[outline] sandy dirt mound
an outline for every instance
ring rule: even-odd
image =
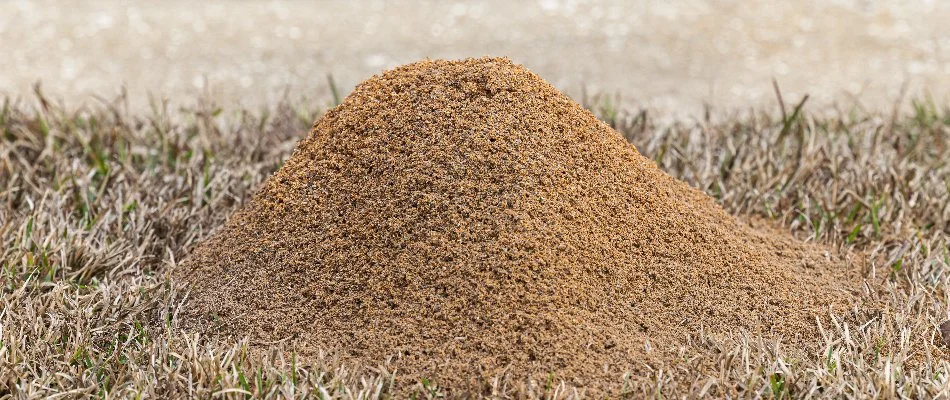
[[[662,172],[616,132],[533,73],[505,59],[485,58],[460,61],[423,61],[392,70],[363,82],[344,102],[320,119],[283,167],[268,180],[250,203],[193,253],[175,273],[193,290],[186,319],[220,332],[266,340],[294,339],[303,353],[326,348],[354,361],[375,364],[391,356],[403,379],[427,378],[442,385],[470,388],[503,373],[514,379],[552,376],[599,391],[616,391],[623,372],[640,370],[645,363],[673,358],[669,352],[698,330],[723,334],[745,330],[780,338],[793,346],[805,346],[816,337],[815,319],[851,296],[835,255],[775,233],[754,229],[723,211],[711,198]]]

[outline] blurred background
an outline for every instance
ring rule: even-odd
[[[500,54],[522,63],[577,99],[589,92],[612,95],[626,106],[648,107],[662,112],[697,115],[707,104],[720,111],[775,105],[772,78],[776,78],[789,103],[808,92],[810,105],[891,109],[904,87],[907,99],[930,94],[938,101],[945,101],[950,75],[950,2],[937,0],[812,0],[778,1],[759,0],[603,1],[544,0],[536,1],[245,1],[117,1],[49,2],[0,0],[0,96],[29,97],[34,83],[41,80],[45,92],[74,106],[98,95],[109,99],[126,87],[133,107],[147,106],[149,96],[168,99],[174,104],[193,102],[197,95],[209,96],[223,106],[266,107],[283,98],[330,99],[329,74],[344,96],[356,83],[387,68],[424,58],[454,58]]]

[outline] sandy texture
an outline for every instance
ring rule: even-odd
[[[265,341],[293,338],[305,353],[324,348],[372,366],[391,355],[405,383],[423,377],[458,390],[478,389],[494,376],[547,379],[548,374],[596,392],[616,392],[624,372],[641,370],[645,364],[676,359],[672,351],[698,330],[726,334],[745,330],[780,338],[792,347],[805,348],[815,337],[815,318],[850,300],[850,286],[833,255],[771,231],[756,230],[728,215],[710,197],[665,174],[610,128],[532,72],[505,59],[484,58],[461,61],[425,61],[401,67],[365,81],[342,104],[321,118],[284,166],[267,181],[251,202],[205,243],[176,271],[193,290],[187,317],[194,325]]]
[[[333,74],[344,96],[357,83],[378,71],[423,58],[458,58],[487,55],[509,56],[535,71],[578,100],[584,86],[591,93],[621,93],[625,105],[645,105],[665,111],[701,115],[705,104],[726,110],[765,106],[775,110],[771,78],[778,78],[788,102],[810,93],[809,106],[815,110],[831,100],[851,104],[853,95],[869,108],[890,110],[904,82],[913,96],[928,90],[941,101],[947,98],[940,88],[950,87],[950,2],[928,0],[802,0],[782,2],[762,0],[607,1],[603,0],[479,1],[288,1],[168,0],[159,2],[95,0],[69,3],[46,1],[0,1],[0,39],[4,44],[4,56],[0,58],[0,93],[30,96],[32,84],[41,79],[47,92],[76,105],[94,95],[111,96],[127,85],[133,106],[146,107],[149,92],[178,104],[205,92],[227,107],[236,102],[253,109],[274,104],[288,89],[293,99],[305,94],[321,107],[330,98],[325,75]]]

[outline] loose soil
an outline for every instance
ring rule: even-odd
[[[792,348],[808,349],[817,339],[815,319],[852,300],[855,287],[836,254],[775,232],[752,227],[725,212],[709,196],[666,174],[617,133],[536,75],[506,59],[486,58],[457,61],[421,61],[372,77],[317,122],[286,163],[226,225],[199,246],[174,275],[192,289],[184,320],[220,333],[249,337],[261,342],[292,339],[303,354],[327,350],[355,362],[376,365],[391,357],[401,383],[425,378],[458,390],[477,390],[499,374],[515,379],[556,377],[597,392],[617,392],[623,373],[642,371],[646,364],[672,361],[689,336],[701,330],[714,335],[746,331],[778,339]]]

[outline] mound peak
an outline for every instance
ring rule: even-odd
[[[755,230],[723,211],[711,198],[662,172],[616,132],[532,72],[505,59],[483,58],[458,61],[424,61],[400,67],[364,81],[338,106],[319,120],[284,165],[226,225],[197,247],[175,274],[192,288],[188,319],[216,322],[217,329],[266,341],[293,338],[303,352],[329,349],[357,362],[375,365],[390,356],[405,380],[422,376],[447,386],[479,385],[501,374],[515,379],[553,376],[598,390],[618,390],[623,373],[670,359],[667,350],[683,345],[692,332],[730,333],[742,330],[780,337],[787,343],[800,343],[815,335],[815,315],[825,314],[844,292],[827,254],[781,235]]]

